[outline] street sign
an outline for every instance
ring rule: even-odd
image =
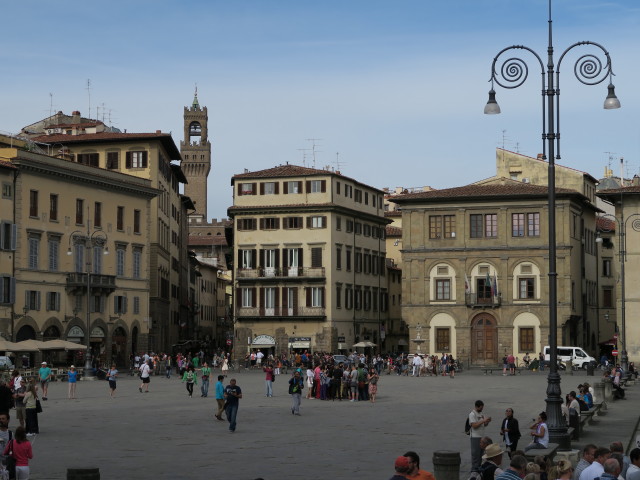
[[[612,352],[613,357],[614,356],[618,356],[618,350],[614,349]]]
[[[232,344],[232,340],[231,339],[227,339],[226,342],[227,345],[231,345]]]
[[[613,337],[613,339],[617,341],[618,339],[618,334],[614,334]]]

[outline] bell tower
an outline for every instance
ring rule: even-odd
[[[208,222],[207,211],[207,180],[211,167],[211,145],[208,139],[208,117],[207,108],[199,105],[196,88],[192,105],[184,108],[184,139],[180,143],[180,149],[183,161],[181,165],[188,182],[184,187],[184,193],[195,203],[196,211],[190,215],[189,223],[204,223]]]

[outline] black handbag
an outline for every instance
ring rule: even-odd
[[[36,412],[38,413],[42,413],[43,410],[42,407],[41,403],[39,399],[36,399]]]
[[[6,468],[9,474],[10,479],[16,479],[16,460],[13,455],[13,438],[10,442],[10,446],[7,457],[6,462]]]

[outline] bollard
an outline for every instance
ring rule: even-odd
[[[67,468],[67,480],[100,480],[100,475],[99,468]]]
[[[603,381],[598,381],[600,382],[594,382],[593,386],[594,390],[595,401],[598,402],[604,402],[605,400],[605,387]]]
[[[459,480],[460,474],[461,457],[459,452],[444,450],[433,452],[433,457],[434,475],[437,480]]]
[[[612,379],[610,378],[604,378],[602,381],[604,385],[605,389],[605,393],[604,398],[605,401],[612,401],[613,399],[612,386]]]

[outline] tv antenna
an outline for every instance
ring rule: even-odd
[[[89,79],[87,79],[87,85],[86,89],[88,93],[88,118],[91,118],[91,92],[91,80]]]
[[[346,162],[340,160],[340,153],[338,152],[336,152],[336,158],[335,162],[336,168],[337,171],[341,171],[343,166],[346,165]]]
[[[306,166],[306,164],[307,152],[311,149],[308,149],[300,148],[296,150],[303,152],[302,153],[303,161],[303,166],[307,167]]]
[[[317,145],[318,146],[315,141],[320,141],[323,139],[319,138],[309,138],[305,140],[312,142],[312,150],[311,148],[312,154],[313,168],[316,168],[316,153],[322,151],[316,150]]]

